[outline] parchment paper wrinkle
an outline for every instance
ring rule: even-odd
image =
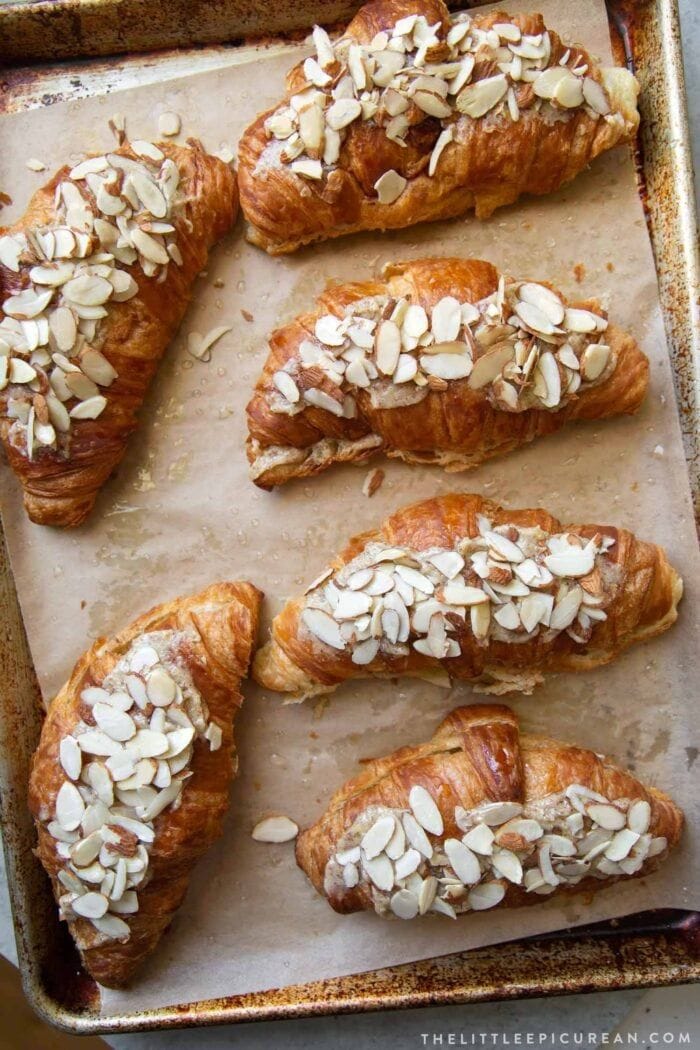
[[[591,674],[560,676],[514,704],[525,728],[609,752],[683,805],[690,823],[682,847],[658,875],[599,893],[593,901],[545,902],[529,909],[483,913],[455,923],[441,919],[385,923],[371,915],[339,917],[312,890],[294,864],[292,846],[253,843],[249,831],[262,814],[282,810],[303,825],[317,818],[334,788],[356,771],[358,759],[427,739],[451,707],[478,698],[466,685],[448,691],[406,681],[357,683],[340,689],[319,719],[311,705],[289,707],[249,686],[237,733],[241,765],[224,837],[198,866],[185,904],[131,991],[104,993],[104,1013],[242,993],[371,969],[656,907],[700,907],[700,891],[691,876],[697,865],[698,799],[692,749],[700,745],[692,699],[697,693],[694,637],[697,618],[698,552],[653,262],[630,153],[622,147],[600,159],[570,186],[548,198],[524,200],[480,224],[472,218],[332,241],[284,259],[272,259],[245,243],[241,222],[214,254],[177,340],[162,365],[124,463],[104,490],[89,523],[74,533],[31,526],[22,512],[19,487],[4,464],[0,474],[4,522],[32,650],[45,698],[50,699],[94,636],[114,632],[151,605],[221,578],[248,577],[266,592],[266,625],[285,600],[313,579],[351,533],[371,527],[404,503],[460,488],[481,492],[516,507],[543,505],[565,521],[614,522],[664,545],[688,582],[679,623],[671,632]],[[610,293],[611,316],[634,332],[652,362],[650,396],[640,416],[573,428],[466,475],[382,461],[387,479],[371,501],[360,493],[367,466],[341,468],[270,494],[257,490],[246,476],[244,409],[265,356],[268,331],[309,307],[328,279],[363,279],[388,260],[454,254],[487,258],[511,274],[550,280],[571,296]],[[4,118],[0,184],[15,199],[2,218],[12,222],[45,176],[26,172],[29,142],[51,169],[111,144],[107,118],[123,112],[132,138],[156,137],[158,111],[171,109],[213,151],[234,144],[258,111],[278,101],[292,56],[310,53],[304,46],[264,51],[249,64]],[[611,60],[603,0],[539,0],[502,4],[512,11],[535,6],[562,35]],[[209,365],[193,360],[186,351],[186,334],[225,324],[235,329],[215,346]]]

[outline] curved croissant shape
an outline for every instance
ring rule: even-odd
[[[346,678],[402,675],[470,680],[479,691],[499,694],[514,691],[528,693],[549,673],[587,670],[611,661],[628,646],[666,631],[675,621],[683,583],[659,546],[641,541],[627,531],[608,525],[562,524],[543,509],[510,510],[477,495],[453,494],[403,507],[376,530],[357,536],[300,598],[290,601],[272,623],[272,639],[256,653],[253,672],[259,684],[299,700],[334,690]]]
[[[26,513],[38,525],[79,526],[90,513],[99,490],[121,460],[150,381],[188,306],[196,276],[205,265],[209,248],[230,229],[239,208],[235,176],[229,166],[208,154],[192,139],[187,147],[136,141],[108,153],[59,170],[48,183],[34,194],[21,221],[0,231],[0,434],[10,465],[22,483]]]
[[[362,7],[341,38],[333,43],[319,26],[313,31],[317,55],[296,66],[287,77],[287,95],[277,107],[259,116],[245,132],[239,145],[239,187],[250,241],[272,254],[288,253],[308,243],[357,231],[406,227],[424,221],[452,218],[472,208],[481,219],[525,193],[548,194],[571,180],[598,155],[633,136],[640,120],[636,107],[638,83],[626,69],[602,67],[582,48],[567,44],[545,26],[541,14],[509,14],[502,11],[451,16],[442,0],[374,0]]]
[[[328,287],[312,313],[300,316],[271,335],[269,356],[248,408],[248,454],[252,479],[263,489],[318,472],[335,463],[365,459],[380,450],[409,462],[437,463],[449,470],[465,469],[555,431],[571,420],[589,420],[638,411],[648,388],[648,361],[631,336],[611,323],[595,299],[570,304],[549,285],[500,275],[489,262],[451,258],[419,260],[385,267],[383,280]]]
[[[217,583],[198,594],[167,602],[142,616],[111,640],[100,639],[83,655],[49,709],[31,771],[29,801],[38,831],[37,855],[49,875],[56,898],[88,972],[103,985],[123,986],[154,949],[184,898],[193,866],[221,833],[230,783],[238,767],[232,725],[243,699],[238,682],[246,675],[257,632],[260,592],[249,583]]]
[[[496,705],[457,708],[441,723],[431,741],[418,747],[405,747],[388,756],[366,762],[361,773],[337,791],[323,816],[297,838],[296,859],[315,887],[338,913],[374,910],[381,916],[409,919],[431,912],[454,917],[468,912],[536,903],[544,896],[596,891],[611,883],[651,873],[679,841],[683,826],[683,812],[662,792],[647,787],[611,761],[585,749],[543,737],[521,735],[515,715],[509,708]]]

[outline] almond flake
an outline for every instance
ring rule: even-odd
[[[393,894],[390,900],[390,908],[394,915],[401,919],[409,920],[415,917],[419,911],[419,900],[417,896],[408,889],[402,889]]]
[[[404,191],[408,183],[406,179],[393,169],[388,169],[374,184],[374,188],[377,193],[379,203],[388,205],[396,201]]]
[[[508,87],[508,80],[503,74],[479,80],[463,89],[456,99],[456,106],[459,111],[473,118],[478,118],[484,115],[501,101],[505,95]]]
[[[585,77],[582,84],[583,96],[586,103],[596,114],[602,115],[606,115],[610,112],[610,108],[604,88],[597,82],[591,78]]]
[[[73,407],[69,414],[72,419],[96,419],[104,410],[107,404],[106,398],[100,395],[96,395],[86,399]]]
[[[82,765],[82,756],[81,751],[75,739],[71,736],[66,736],[61,740],[59,748],[59,757],[61,766],[68,777],[72,780],[77,780],[80,776]]]
[[[77,788],[69,781],[64,781],[56,796],[55,808],[56,820],[65,831],[73,831],[79,827],[85,810],[85,804]]]
[[[168,111],[160,114],[158,120],[158,128],[159,134],[170,137],[178,135],[181,128],[181,121],[179,115],[176,113]]]
[[[420,785],[414,785],[411,789],[409,795],[409,804],[418,823],[427,831],[437,836],[443,833],[443,820],[435,801],[426,789]]]
[[[499,904],[503,899],[505,895],[505,889],[501,883],[497,882],[486,882],[472,888],[469,892],[467,898],[470,908],[475,911],[487,910]]]
[[[377,888],[386,892],[390,892],[394,884],[394,869],[391,861],[384,853],[372,859],[363,860],[363,868],[367,876]]]
[[[346,646],[337,623],[324,611],[317,609],[305,609],[301,617],[303,623],[312,634],[321,641],[335,649],[344,650]]]
[[[481,872],[478,860],[474,853],[459,839],[449,838],[444,841],[444,849],[452,867],[460,881],[467,885],[474,885],[481,879]]]

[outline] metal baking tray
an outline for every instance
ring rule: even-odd
[[[33,856],[34,832],[25,801],[29,762],[41,728],[42,706],[2,534],[0,529],[0,805],[7,870],[24,991],[33,1008],[49,1023],[77,1033],[104,1033],[551,995],[588,991],[677,984],[700,980],[700,913],[673,911],[651,912],[609,922],[333,980],[120,1015],[100,1016],[99,988],[83,971],[64,924],[59,924],[47,880]],[[188,0],[150,0],[146,19],[142,0],[39,0],[0,7],[1,113],[41,105],[190,71],[225,65],[232,48],[248,37],[299,33],[317,21],[327,25],[347,19],[360,4],[349,0],[296,0],[292,3],[257,3],[252,0],[224,0],[214,5],[191,5]],[[700,263],[676,0],[607,0],[610,26],[617,59],[633,68],[642,82],[640,133],[636,147],[640,190],[653,244],[691,484],[696,500],[700,491],[700,325],[698,315]]]

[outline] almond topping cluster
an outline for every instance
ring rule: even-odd
[[[183,265],[172,221],[180,177],[177,165],[151,142],[135,141],[129,145],[135,157],[113,153],[87,159],[75,166],[56,188],[52,223],[0,237],[0,265],[6,268],[16,289],[2,304],[0,326],[0,387],[7,417],[15,421],[11,435],[30,460],[44,447],[69,454],[69,435],[74,421],[97,418],[108,404],[104,393],[117,378],[116,370],[100,350],[104,341],[101,322],[108,314],[110,304],[128,301],[138,293],[138,285],[129,268],[138,264],[145,276],[163,282],[170,262]]]
[[[325,890],[368,885],[377,914],[408,919],[431,912],[457,918],[457,914],[494,908],[504,899],[509,883],[539,895],[550,895],[559,886],[574,886],[587,877],[599,879],[637,874],[648,860],[667,850],[667,839],[650,834],[651,808],[646,799],[610,799],[582,785],[572,784],[563,792],[528,804],[486,801],[470,810],[455,806],[453,823],[462,837],[446,837],[442,814],[430,792],[420,785],[411,787],[406,810],[372,805],[361,813],[339,841],[325,871]]]
[[[155,819],[168,808],[178,806],[185,781],[192,775],[190,766],[195,738],[207,741],[212,752],[222,746],[222,728],[209,718],[209,713],[188,672],[177,661],[177,648],[182,638],[172,631],[162,631],[140,637],[101,684],[82,690],[83,717],[71,733],[60,740],[59,759],[65,778],[56,796],[54,814],[45,826],[56,842],[56,853],[64,863],[57,877],[65,891],[58,902],[63,919],[89,919],[99,938],[75,937],[80,949],[115,939],[123,942],[131,936],[127,917],[139,910],[137,887],[145,885],[149,877],[149,850],[156,837]]]
[[[542,109],[555,120],[581,108],[595,120],[602,116],[614,121],[607,93],[575,48],[554,53],[549,32],[526,35],[510,20],[487,29],[479,28],[465,12],[454,16],[445,35],[439,22],[431,26],[423,15],[410,15],[399,20],[391,29],[379,32],[366,46],[347,36],[333,42],[318,25],[312,33],[317,55],[302,63],[306,86],[266,120],[265,129],[274,147],[272,158],[305,180],[320,180],[337,165],[347,128],[357,121],[370,122],[383,129],[388,139],[405,148],[412,129],[429,119],[439,122],[440,129],[431,148],[427,174],[433,177],[444,151],[459,137],[464,120],[488,116],[515,122]],[[391,204],[403,194],[409,180],[391,168],[373,184],[379,204]]]
[[[615,353],[599,338],[609,325],[605,317],[587,310],[567,307],[558,294],[544,285],[501,277],[496,292],[477,303],[461,302],[451,296],[442,297],[429,312],[407,298],[371,297],[348,305],[342,317],[327,313],[316,320],[313,337],[305,339],[283,369],[274,373],[268,396],[272,411],[294,415],[312,405],[340,417],[353,418],[357,413],[356,392],[368,388],[373,405],[391,408],[393,388],[402,387],[401,405],[420,402],[430,390],[444,391],[452,380],[467,379],[473,390],[485,389],[490,402],[501,411],[519,412],[531,409],[559,410],[582,388],[606,380],[616,365]]]
[[[412,650],[439,660],[460,657],[462,640],[471,634],[480,646],[487,646],[491,640],[518,643],[540,637],[545,644],[563,631],[582,646],[591,639],[595,624],[608,618],[605,609],[613,598],[615,570],[605,555],[615,541],[599,534],[589,539],[569,533],[548,534],[537,528],[519,528],[514,525],[493,525],[482,515],[478,516],[479,535],[458,542],[453,550],[433,548],[420,551],[370,542],[362,553],[334,574],[331,569],[311,585],[301,617],[302,626],[321,642],[339,651],[350,651],[353,664],[368,665],[379,655],[406,656]]]

